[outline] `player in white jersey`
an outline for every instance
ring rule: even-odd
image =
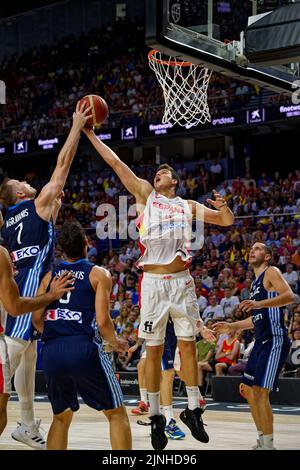
[[[128,191],[135,197],[140,221],[140,239],[143,252],[137,264],[144,272],[141,284],[141,321],[138,335],[147,341],[146,378],[150,409],[152,447],[157,450],[163,449],[167,444],[167,439],[164,433],[165,419],[160,413],[160,388],[161,360],[167,322],[170,315],[174,323],[175,333],[178,339],[178,346],[181,353],[182,369],[185,380],[188,397],[188,408],[181,413],[180,418],[190,429],[194,437],[203,442],[208,442],[208,436],[204,429],[199,404],[198,377],[195,342],[196,322],[200,318],[193,278],[187,268],[192,259],[189,251],[192,229],[192,219],[221,226],[230,226],[233,222],[233,215],[226,202],[219,194],[215,193],[215,200],[207,200],[216,210],[207,208],[195,201],[186,201],[176,195],[179,179],[175,171],[167,165],[160,165],[154,179],[154,188],[148,181],[138,178],[118,157],[113,151],[97,138],[92,129],[83,129],[92,144],[105,161],[115,171]],[[215,339],[211,331],[202,324],[201,335],[211,341]]]
[[[25,297],[20,297],[18,287],[14,279],[12,264],[8,252],[2,247],[0,247],[0,299],[1,303],[0,308],[0,436],[6,426],[7,422],[7,404],[11,390],[11,380],[8,353],[4,333],[6,310],[13,316],[17,316],[46,306],[54,300],[61,298],[67,292],[74,288],[68,287],[68,285],[72,276],[66,275],[58,279],[54,280],[48,293],[39,296],[35,298]]]

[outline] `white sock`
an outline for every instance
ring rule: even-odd
[[[199,408],[199,391],[198,386],[187,387],[186,385],[186,389],[188,398],[188,407],[190,410],[194,410],[197,408]]]
[[[147,393],[147,389],[141,388],[140,389],[140,395],[141,401],[143,401],[146,405],[148,401]]]
[[[34,416],[33,402],[31,400],[29,401],[19,401],[20,407],[21,422],[29,426],[35,425]]]
[[[263,446],[263,432],[259,430],[258,431],[258,439],[261,446]]]
[[[171,420],[172,418],[174,421],[173,406],[171,405],[167,406],[164,406],[163,409],[164,414],[166,418],[166,423],[168,424]]]
[[[148,396],[150,408],[150,417],[155,415],[159,415],[160,413],[160,391],[156,392],[153,393],[149,392],[148,391]]]
[[[269,434],[271,435],[263,435],[263,446],[270,448],[273,448],[274,447],[273,442],[273,434]]]

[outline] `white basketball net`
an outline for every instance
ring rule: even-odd
[[[162,54],[158,51],[153,50],[148,54],[149,64],[151,68],[155,73],[159,82],[162,86],[165,102],[165,107],[163,119],[163,123],[177,124],[181,126],[193,126],[211,121],[211,118],[207,101],[207,91],[212,71],[197,65],[177,59],[176,57],[162,58]]]

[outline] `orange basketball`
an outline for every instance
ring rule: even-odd
[[[91,127],[98,126],[105,121],[108,115],[108,106],[105,100],[101,97],[97,95],[87,95],[80,100],[80,104],[85,103],[86,107],[92,106],[92,107],[89,113],[93,115],[87,122],[86,126]]]

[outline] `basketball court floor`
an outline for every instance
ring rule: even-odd
[[[193,439],[185,425],[179,421],[179,412],[186,407],[186,398],[178,398],[174,400],[175,416],[179,425],[186,434],[186,439],[179,441],[169,441],[166,450],[249,450],[256,442],[256,432],[250,416],[249,409],[246,404],[230,403],[218,403],[208,400],[204,420],[207,425],[206,429],[211,439],[207,445]],[[110,449],[108,425],[103,414],[92,409],[81,403],[80,411],[75,413],[69,436],[69,449],[78,450],[106,450]],[[300,450],[300,407],[287,407],[272,405],[275,416],[275,445],[278,450]],[[150,426],[139,425],[136,421],[148,422],[148,415],[138,417],[131,415],[130,411],[137,403],[137,398],[127,397],[126,404],[131,423],[133,439],[133,449],[152,450],[149,436]],[[0,439],[0,450],[29,450],[30,448],[12,439],[10,435],[14,429],[19,418],[18,404],[14,395],[8,405],[8,425]],[[36,417],[42,419],[42,426],[47,433],[51,422],[51,408],[46,396],[37,395],[35,403]]]

